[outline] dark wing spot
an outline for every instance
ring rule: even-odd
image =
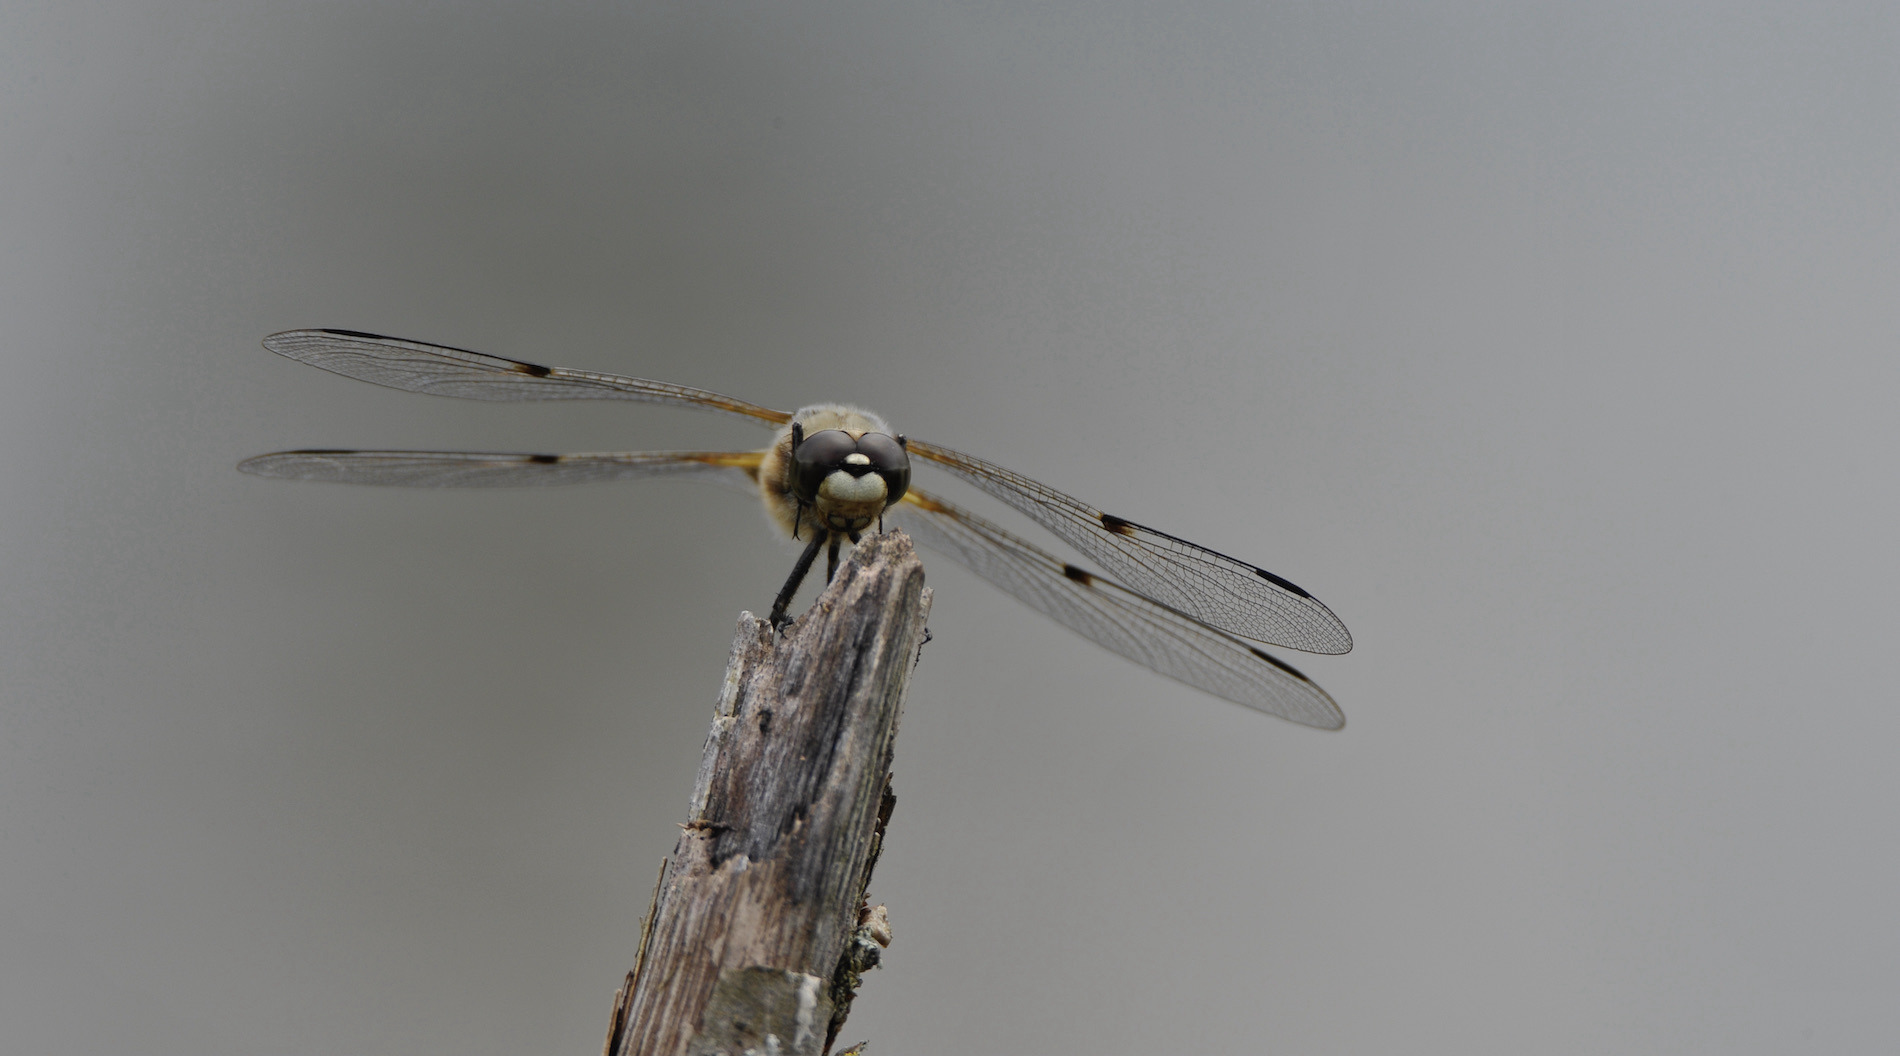
[[[1092,584],[1095,577],[1092,573],[1071,564],[1064,564],[1063,573],[1067,578],[1087,586]]]
[[[534,454],[527,457],[529,462],[537,464],[554,464],[561,461],[561,456],[550,454]]]
[[[1136,525],[1128,520],[1103,512],[1099,518],[1104,527],[1111,532],[1131,536],[1135,536],[1138,530],[1201,550],[1198,545],[1154,529]],[[1312,595],[1295,584],[1267,570],[1248,565],[1257,575],[1271,583],[1299,597],[1311,599]]]
[[[1273,656],[1261,650],[1250,646],[1249,651],[1286,673],[1302,681],[1310,683],[1310,679],[1297,669]]]
[[[519,371],[543,378],[553,373],[550,368],[520,362],[455,346],[433,345],[433,347],[496,359],[509,363]],[[404,339],[366,332],[341,329],[323,328],[319,332],[379,341],[404,341]]]
[[[1257,567],[1253,570],[1262,578],[1298,596],[1310,599],[1312,595],[1291,582],[1268,571]]]

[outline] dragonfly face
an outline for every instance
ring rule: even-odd
[[[816,405],[799,410],[766,451],[759,472],[759,486],[769,516],[794,540],[815,531],[841,532],[854,538],[881,518],[886,509],[900,501],[908,489],[910,466],[903,436],[893,436],[881,418],[864,410],[837,405]]]
[[[1337,730],[1345,720],[1333,700],[1302,673],[1252,642],[1336,655],[1351,650],[1351,635],[1327,606],[1279,575],[1096,508],[1006,468],[950,449],[895,435],[877,415],[840,405],[817,405],[789,414],[700,389],[617,375],[536,365],[460,349],[343,330],[299,330],[272,335],[264,344],[272,352],[352,378],[416,392],[486,400],[603,399],[668,404],[727,413],[778,430],[764,450],[719,452],[607,452],[564,454],[334,450],[283,451],[247,459],[238,468],[263,477],[426,487],[527,486],[680,475],[738,485],[762,497],[772,521],[807,546],[774,607],[775,622],[820,548],[828,545],[834,569],[840,541],[892,520],[917,540],[1078,634],[1159,673],[1225,699],[1305,725]],[[951,473],[1017,511],[1105,569],[1104,575],[1050,554],[973,513],[910,486],[910,465],[917,458]]]

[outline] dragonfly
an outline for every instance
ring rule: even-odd
[[[791,598],[823,548],[831,577],[841,545],[887,523],[1070,630],[1150,670],[1228,701],[1314,728],[1339,729],[1345,717],[1331,697],[1298,669],[1259,647],[1273,645],[1319,654],[1344,654],[1354,643],[1343,622],[1311,594],[1277,574],[1097,508],[995,463],[894,432],[872,412],[837,404],[814,404],[789,414],[702,389],[614,374],[543,366],[473,351],[348,330],[308,329],[276,333],[262,343],[273,353],[347,377],[410,392],[489,401],[615,400],[688,407],[736,416],[776,431],[763,449],[738,451],[519,453],[319,449],[281,451],[245,459],[238,469],[268,478],[425,487],[533,486],[657,478],[701,479],[735,485],[758,495],[774,524],[805,547],[773,607],[772,624],[783,625]],[[1100,574],[1055,556],[972,512],[909,484],[912,459],[941,469],[1005,504],[1104,569]]]

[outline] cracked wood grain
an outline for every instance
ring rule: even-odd
[[[609,1056],[735,1056],[750,1052],[816,1056],[828,1050],[849,1003],[856,975],[877,958],[860,933],[860,910],[891,805],[890,766],[897,725],[929,607],[922,568],[907,536],[894,532],[865,539],[811,609],[780,635],[749,613],[742,616],[691,801],[690,814],[664,874],[636,968],[617,998],[606,1049]]]

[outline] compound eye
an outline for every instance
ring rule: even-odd
[[[804,436],[793,453],[795,494],[805,502],[813,502],[824,479],[841,466],[846,456],[858,450],[858,443],[842,430],[830,429]]]
[[[886,485],[886,506],[894,504],[906,493],[910,476],[910,465],[906,449],[895,437],[881,433],[866,433],[857,440],[856,450],[869,458],[873,471],[878,473]]]

